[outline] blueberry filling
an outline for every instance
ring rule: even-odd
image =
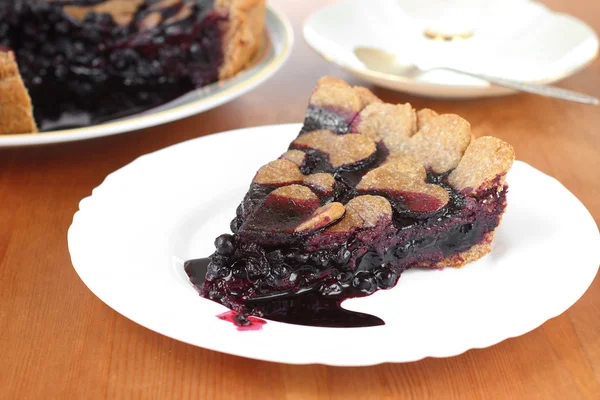
[[[189,91],[216,81],[223,60],[222,41],[222,24],[228,17],[213,11],[213,0],[193,0],[193,12],[181,19],[175,18],[184,3],[180,2],[159,10],[163,21],[174,20],[149,29],[145,28],[144,21],[156,9],[149,9],[160,0],[146,0],[126,26],[116,23],[111,14],[88,12],[81,21],[63,11],[64,6],[83,6],[100,4],[103,0],[70,0],[49,2],[38,0],[13,0],[0,3],[0,46],[12,49],[15,53],[21,74],[32,98],[35,118],[41,131],[95,123],[139,112],[173,99]]]

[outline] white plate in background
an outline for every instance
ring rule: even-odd
[[[551,83],[573,74],[594,60],[598,52],[598,36],[588,25],[572,16],[556,13],[539,3],[527,0],[493,0],[475,3],[485,5],[470,9],[470,17],[462,21],[473,35],[468,40],[436,41],[425,37],[424,31],[439,22],[440,8],[446,5],[447,22],[466,14],[451,7],[442,0],[343,0],[319,9],[306,20],[303,31],[305,40],[316,52],[345,70],[371,83],[391,89],[431,97],[465,98],[504,95],[515,92],[474,78],[446,71],[431,71],[413,77],[388,74],[370,70],[352,53],[356,46],[376,47],[398,55],[405,63],[433,55],[448,54],[443,60],[459,69],[528,82]],[[439,18],[436,22],[424,17],[430,14]]]
[[[447,357],[457,355],[470,349],[490,346],[508,338],[524,334],[565,311],[580,298],[594,279],[600,262],[600,237],[595,221],[579,200],[557,181],[525,163],[517,161],[509,173],[508,207],[497,233],[492,252],[483,258],[460,269],[430,270],[410,270],[404,273],[395,288],[363,298],[347,300],[343,307],[381,317],[387,325],[364,328],[325,328],[301,326],[269,321],[258,331],[238,331],[235,326],[215,316],[228,310],[223,306],[200,297],[183,272],[182,261],[211,255],[215,237],[229,231],[229,224],[257,169],[284,152],[300,130],[299,123],[241,129],[187,141],[141,157],[112,174],[88,197],[82,200],[68,233],[68,245],[75,270],[91,291],[109,306],[126,317],[158,333],[200,347],[255,359],[296,364],[318,363],[345,366],[361,366],[389,362],[407,362],[429,357]]]

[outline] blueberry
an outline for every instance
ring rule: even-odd
[[[306,264],[308,261],[310,257],[310,255],[308,254],[297,252],[293,252],[288,255],[289,256],[295,261],[299,264]]]
[[[263,277],[267,274],[268,270],[263,267],[256,259],[250,258],[246,260],[246,272],[249,280],[254,281]]]
[[[153,74],[153,70],[150,64],[143,62],[139,62],[137,66],[137,74],[143,78],[148,78],[152,76]]]
[[[315,276],[318,272],[315,268],[308,265],[304,265],[297,270],[291,273],[289,279],[290,282],[298,282],[300,286],[307,284],[309,280]]]
[[[363,255],[360,260],[358,264],[357,271],[367,271],[372,269],[382,264],[383,262],[383,257],[378,253],[374,251],[369,251]]]
[[[338,264],[343,265],[347,264],[351,257],[352,253],[344,246],[342,247],[341,247],[338,253],[336,260]]]
[[[395,261],[403,259],[407,257],[411,254],[413,249],[411,243],[403,243],[396,246],[390,248],[386,254],[385,261]]]
[[[262,284],[268,288],[275,286],[276,286],[279,284],[279,280],[271,274],[268,274],[267,276],[262,279]]]
[[[353,278],[353,274],[349,272],[340,272],[336,277],[336,278],[343,287],[348,287],[351,283]]]
[[[371,294],[377,290],[377,285],[375,280],[370,273],[364,272],[358,272],[354,277],[352,281],[352,286],[359,290],[361,292],[367,294]]]
[[[192,61],[201,62],[206,62],[208,61],[206,53],[201,45],[197,43],[193,43],[190,47],[189,51]]]
[[[312,253],[310,256],[310,260],[312,264],[321,269],[327,267],[329,263],[329,253],[326,251],[319,251]]]
[[[267,259],[271,265],[277,265],[282,263],[284,259],[284,255],[283,255],[281,250],[275,250],[266,254]]]
[[[319,272],[317,269],[309,265],[304,265],[296,271],[298,273],[304,276],[314,276],[318,274]]]
[[[277,279],[280,280],[290,275],[291,269],[288,265],[284,264],[280,264],[272,268],[271,271],[272,275]]]
[[[242,221],[238,218],[237,217],[233,219],[230,224],[230,229],[233,233],[237,233],[242,223]]]
[[[232,270],[229,268],[225,267],[221,267],[218,272],[218,277],[224,280],[225,281],[229,281],[232,277]]]
[[[217,252],[222,255],[227,256],[232,255],[235,251],[235,245],[234,236],[227,234],[223,234],[216,238],[214,244]]]
[[[58,65],[55,69],[54,74],[57,79],[62,79],[66,77],[68,73],[68,68],[63,65]]]
[[[398,279],[398,274],[394,271],[388,267],[382,267],[375,272],[375,277],[377,284],[380,289],[388,289],[394,286]]]
[[[66,34],[69,32],[70,28],[70,24],[66,21],[59,21],[55,26],[56,31],[62,34]]]
[[[72,43],[73,49],[76,53],[84,53],[85,51],[85,45],[80,41],[76,41]]]
[[[237,262],[232,265],[232,273],[233,277],[240,279],[247,279],[247,277],[245,268],[245,264],[242,262]]]
[[[333,283],[329,284],[323,284],[319,289],[320,292],[325,296],[333,296],[341,294],[343,290],[342,286],[338,283]]]

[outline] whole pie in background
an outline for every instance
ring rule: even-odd
[[[490,252],[494,234],[505,210],[507,189],[505,177],[514,160],[514,150],[509,144],[490,136],[474,138],[467,120],[453,114],[438,114],[431,109],[414,110],[410,104],[386,104],[364,87],[352,87],[337,78],[323,77],[318,83],[311,96],[303,128],[284,154],[259,169],[231,224],[232,234],[221,235],[215,240],[216,250],[210,259],[205,276],[190,261],[185,268],[202,296],[220,303],[244,315],[255,315],[284,320],[291,304],[304,308],[303,315],[317,310],[322,301],[339,304],[344,299],[363,296],[395,286],[402,272],[413,267],[430,268],[459,267],[476,260]],[[299,299],[308,297],[312,300],[305,304]]]
[[[261,44],[263,36],[266,0],[1,0],[0,5],[0,111],[0,134],[27,133],[43,130],[90,124],[135,113],[166,102],[194,89],[234,75],[247,65]]]

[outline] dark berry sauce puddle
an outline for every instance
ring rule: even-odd
[[[308,291],[302,294],[284,295],[249,301],[255,309],[261,310],[264,318],[268,320],[298,325],[321,327],[367,327],[384,325],[384,321],[373,315],[346,310],[341,307],[341,301],[333,299],[328,299],[322,296],[315,291]],[[219,319],[234,323],[240,331],[259,330],[267,322],[262,319],[252,316],[247,316],[231,310],[217,316]],[[208,265],[211,260],[207,258],[185,261],[184,268],[190,280],[197,289],[201,288],[205,280]]]

